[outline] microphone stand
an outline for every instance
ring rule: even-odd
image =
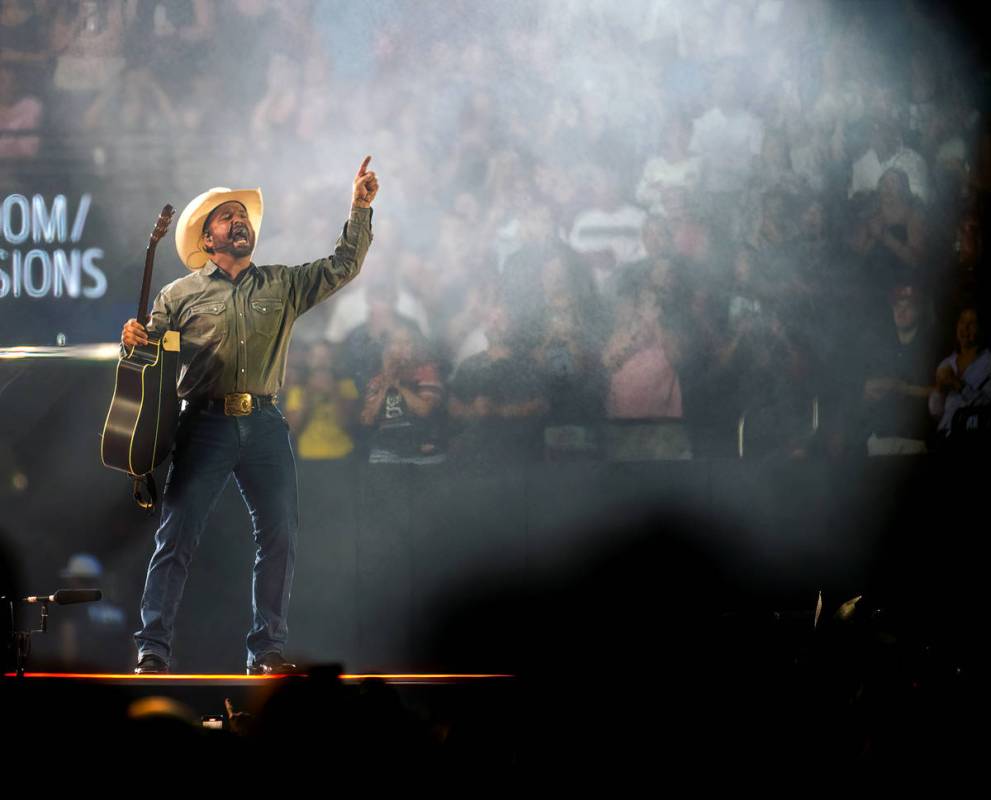
[[[28,629],[23,631],[15,630],[15,618],[14,609],[15,599],[9,599],[11,624],[11,637],[15,658],[16,678],[23,678],[26,662],[31,650],[31,633],[47,633],[47,627],[49,612],[47,600],[41,602],[41,628],[34,630]]]
[[[16,602],[29,603],[27,598],[22,599],[10,598],[3,596],[0,600],[8,600],[10,608],[11,634],[11,640],[15,656],[15,674],[17,678],[23,678],[26,661],[31,651],[31,633],[47,633],[47,628],[49,613],[49,603],[53,601],[58,603],[57,594],[47,597],[30,598],[32,603],[41,603],[41,625],[40,629],[19,631],[15,630],[15,618],[14,607]]]

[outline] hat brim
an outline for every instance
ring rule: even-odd
[[[176,226],[175,236],[177,252],[180,259],[187,268],[194,271],[202,268],[210,260],[210,255],[203,248],[203,225],[208,215],[219,206],[230,201],[240,202],[246,208],[255,236],[256,245],[260,231],[264,208],[261,188],[234,190],[223,187],[215,187],[194,198],[186,207],[180,216]]]

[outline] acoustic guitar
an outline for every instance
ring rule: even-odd
[[[105,466],[127,473],[134,481],[134,498],[142,508],[153,509],[157,500],[157,493],[151,473],[171,452],[179,411],[176,382],[180,345],[179,331],[165,331],[158,340],[149,336],[149,344],[129,348],[124,351],[118,363],[114,393],[104,426],[101,447],[101,459]],[[155,251],[158,243],[167,231],[176,210],[170,205],[165,205],[150,237],[146,253],[144,275],[136,319],[147,325],[149,295]],[[148,500],[141,495],[142,483],[147,491]]]

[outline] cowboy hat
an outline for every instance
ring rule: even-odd
[[[193,199],[182,212],[176,226],[175,237],[177,252],[181,261],[191,270],[198,270],[206,264],[210,256],[203,248],[203,228],[205,220],[212,211],[224,203],[234,201],[241,203],[246,209],[257,240],[263,216],[263,200],[260,188],[239,190],[234,190],[224,187],[214,187]]]

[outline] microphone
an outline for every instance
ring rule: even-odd
[[[98,601],[102,599],[102,591],[97,589],[80,589],[76,590],[62,589],[49,596],[31,596],[23,598],[22,602],[31,604],[42,603],[52,603],[60,605],[65,605],[78,603]]]

